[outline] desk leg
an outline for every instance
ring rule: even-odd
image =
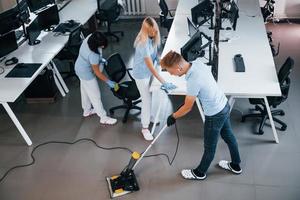
[[[202,107],[198,98],[196,98],[196,103],[200,113],[203,123],[205,122],[205,117]]]
[[[235,98],[232,96],[230,96],[228,102],[230,106],[230,114],[232,110],[235,102]]]
[[[57,87],[63,97],[67,96],[66,95],[66,94],[63,89],[60,83],[59,82],[59,81],[56,75],[55,76],[55,72],[53,68],[49,65],[48,64],[47,68],[52,71],[54,80]]]
[[[51,60],[51,64],[55,72],[55,74],[59,80],[59,81],[63,88],[66,93],[69,93],[69,90],[62,77],[61,76],[61,75],[58,70],[54,62],[52,61]]]
[[[157,112],[156,113],[153,125],[151,132],[151,133],[153,136],[156,126],[160,113],[163,102],[163,98],[164,100],[163,95],[164,92],[159,92],[160,94],[159,93],[160,99],[160,101]]]
[[[29,147],[30,146],[32,145],[32,142],[24,129],[11,109],[8,104],[9,103],[1,103],[14,123],[21,134]]]
[[[270,122],[273,132],[273,133],[275,140],[276,143],[279,143],[278,135],[277,134],[273,119],[270,108],[267,98],[268,97],[264,97],[264,99],[267,110]]]

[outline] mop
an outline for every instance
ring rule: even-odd
[[[143,152],[141,156],[140,153],[136,152],[131,153],[131,158],[128,165],[127,166],[119,175],[108,177],[106,177],[107,183],[108,181],[108,186],[111,198],[113,198],[125,195],[139,190],[138,182],[134,173],[134,170],[136,167],[144,157],[149,150],[156,141],[164,131],[167,127],[167,125],[165,125],[144,152]]]

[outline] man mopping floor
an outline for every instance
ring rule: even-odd
[[[184,105],[180,107],[177,111],[170,115],[167,120],[167,125],[170,126],[174,124],[178,118],[182,117],[190,112],[197,98],[200,100],[205,115],[204,132],[204,152],[200,164],[195,169],[185,169],[180,172],[183,178],[191,180],[204,180],[206,177],[206,173],[214,157],[219,136],[219,134],[226,143],[230,151],[232,161],[220,160],[219,166],[236,174],[240,174],[242,170],[239,165],[241,161],[236,140],[231,127],[230,118],[230,107],[227,99],[225,95],[218,86],[214,78],[213,77],[209,67],[205,65],[198,59],[190,63],[185,60],[181,55],[174,51],[169,51],[162,59],[160,63],[162,68],[167,70],[171,75],[180,76],[185,75],[187,83],[187,96],[186,94]]]

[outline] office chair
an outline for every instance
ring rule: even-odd
[[[173,9],[170,10],[167,5],[165,1],[166,0],[158,0],[158,3],[161,10],[160,15],[159,13],[160,19],[160,25],[168,30],[169,33],[174,17],[172,13],[170,12],[172,11],[176,11]]]
[[[66,72],[61,72],[61,74],[67,74],[66,78],[74,77],[78,78],[75,73],[74,67],[75,63],[76,60],[79,54],[80,47],[82,43],[84,38],[82,36],[82,27],[80,26],[78,26],[74,31],[70,33],[69,38],[67,44],[59,53],[56,57],[56,58],[60,60],[64,60],[68,61],[70,67],[70,71]]]
[[[274,10],[275,0],[265,0],[266,2],[264,6],[262,7],[261,8],[262,15],[265,22],[268,20],[273,18],[274,16]]]
[[[132,109],[141,110],[141,108],[135,105],[141,102],[141,100],[137,100],[140,98],[140,94],[136,85],[135,81],[131,75],[129,71],[132,70],[131,68],[127,69],[119,53],[116,53],[112,55],[107,59],[107,63],[104,67],[105,70],[109,78],[119,84],[120,87],[118,91],[114,91],[114,89],[111,90],[116,97],[122,100],[123,100],[123,105],[117,106],[109,109],[111,115],[113,115],[115,110],[120,109],[126,109],[122,122],[124,123],[127,121],[129,112]],[[130,81],[126,81],[122,82],[121,81],[127,73],[129,75],[130,79]]]
[[[110,36],[115,38],[118,43],[120,39],[118,35],[116,34],[120,34],[122,36],[124,36],[124,32],[122,31],[112,31],[111,29],[111,25],[112,23],[117,21],[118,20],[122,10],[122,6],[118,4],[118,1],[116,0],[97,0],[98,12],[96,13],[96,17],[100,22],[103,21],[107,22],[107,31],[103,33],[107,36]]]
[[[278,97],[267,97],[268,102],[271,108],[271,114],[272,112],[273,120],[281,125],[281,126],[280,130],[285,131],[287,127],[287,124],[275,117],[276,116],[280,115],[281,116],[286,115],[284,111],[280,109],[272,109],[273,108],[275,108],[285,101],[288,97],[289,90],[290,86],[290,80],[289,76],[294,65],[294,62],[292,58],[288,57],[280,69],[278,74],[278,78],[282,95]],[[264,133],[263,128],[267,119],[269,119],[265,103],[263,99],[253,99],[249,99],[250,104],[255,105],[255,111],[258,111],[258,113],[253,113],[245,115],[242,116],[242,122],[245,122],[246,118],[253,117],[257,117],[261,118],[260,125],[259,124],[258,134],[262,134]]]

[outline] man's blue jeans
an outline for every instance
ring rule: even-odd
[[[204,133],[204,153],[201,161],[199,165],[194,171],[201,173],[205,173],[209,167],[214,157],[218,141],[219,135],[221,135],[222,139],[226,142],[229,149],[232,161],[230,161],[234,164],[240,164],[241,160],[240,159],[237,142],[234,135],[231,127],[230,118],[230,107],[228,103],[223,110],[215,115],[211,116],[205,116]]]

